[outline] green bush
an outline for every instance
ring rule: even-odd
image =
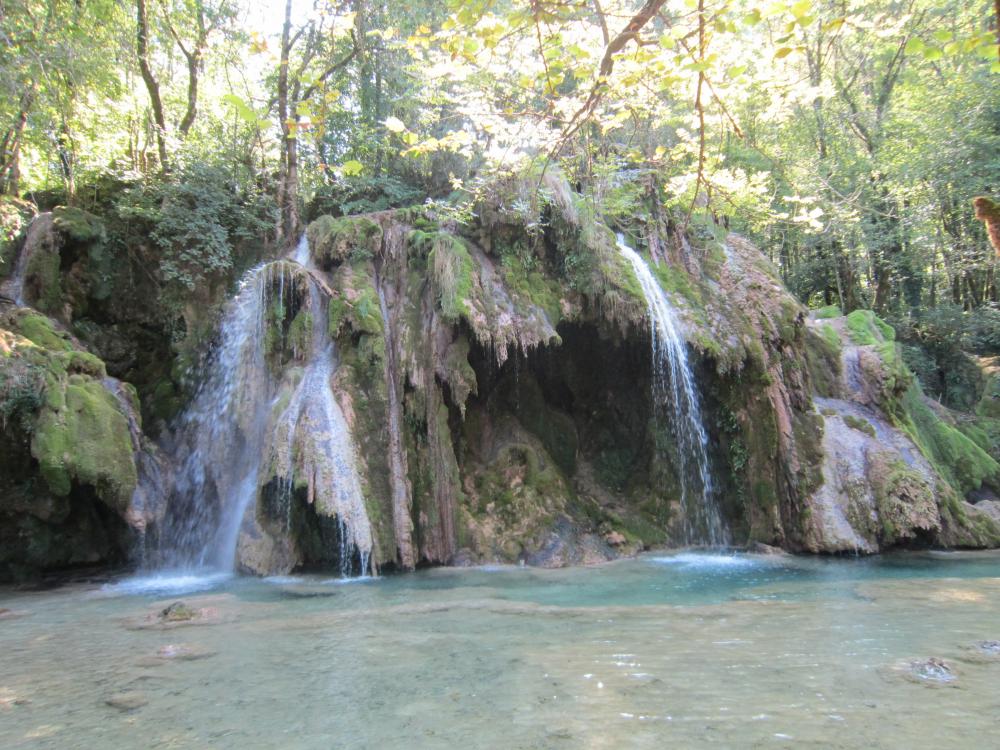
[[[201,282],[229,271],[233,265],[234,244],[243,241],[262,242],[267,234],[273,231],[276,214],[272,201],[246,185],[240,187],[227,169],[219,165],[195,162],[185,165],[166,181],[154,182],[125,189],[117,201],[118,216],[126,221],[139,222],[147,227],[149,237],[159,248],[159,270],[162,281],[169,286],[191,291]]]

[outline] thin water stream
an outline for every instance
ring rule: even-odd
[[[632,267],[645,298],[650,322],[653,375],[653,398],[658,417],[667,421],[672,429],[678,462],[685,544],[705,544],[715,547],[728,545],[729,538],[716,501],[708,456],[708,438],[701,413],[700,398],[687,357],[687,345],[682,335],[672,307],[657,279],[644,259],[627,244],[620,233],[617,240],[619,251]]]
[[[37,592],[0,591],[0,607],[11,610],[0,622],[0,746],[7,748],[303,748],[707,748],[730,747],[904,748],[991,747],[1000,745],[997,696],[1000,685],[1000,617],[1000,553],[913,554],[861,559],[828,559],[688,553],[645,557],[592,568],[545,570],[519,568],[440,569],[379,579],[277,578],[130,579]],[[195,624],[157,628],[144,620],[178,599],[207,615]]]

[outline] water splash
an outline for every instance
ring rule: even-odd
[[[372,537],[348,426],[332,392],[330,383],[336,368],[335,349],[326,332],[327,300],[317,279],[302,270],[309,264],[308,245],[304,237],[292,259],[261,264],[247,273],[225,311],[220,327],[221,341],[207,368],[207,376],[179,422],[174,448],[178,468],[171,507],[161,535],[161,565],[171,568],[208,568],[232,571],[242,527],[251,523],[261,484],[276,476],[290,503],[294,486],[305,484],[309,500],[321,515],[336,517],[340,532],[338,556],[342,575],[371,570]],[[308,350],[295,353],[305,359],[304,368],[290,367],[276,373],[267,358],[268,336],[275,336],[295,303],[304,307],[313,319]],[[282,393],[295,388],[286,407],[281,408]]]
[[[616,238],[619,251],[632,267],[646,301],[651,328],[654,406],[658,411],[664,409],[673,429],[679,462],[684,541],[688,544],[706,544],[719,547],[728,544],[728,535],[714,497],[714,490],[708,459],[708,439],[701,414],[700,401],[688,361],[686,343],[680,334],[673,310],[665,294],[644,259],[626,244],[620,233]]]

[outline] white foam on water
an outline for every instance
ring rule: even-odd
[[[685,569],[710,570],[716,569],[725,570],[760,567],[769,563],[761,558],[738,554],[696,553],[680,553],[675,555],[648,558],[656,564],[679,566]]]
[[[324,579],[317,582],[320,584],[344,585],[351,584],[356,584],[376,582],[383,580],[377,576],[365,575],[367,576],[360,576],[336,578]]]
[[[234,577],[233,572],[221,572],[201,573],[185,571],[168,571],[150,575],[136,576],[102,586],[102,592],[113,595],[131,595],[168,594],[173,595],[204,591],[216,588]]]

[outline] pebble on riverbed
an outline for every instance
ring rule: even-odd
[[[958,673],[955,667],[950,663],[938,657],[931,657],[926,659],[912,660],[904,660],[896,663],[889,671],[892,676],[930,687],[957,687]]]

